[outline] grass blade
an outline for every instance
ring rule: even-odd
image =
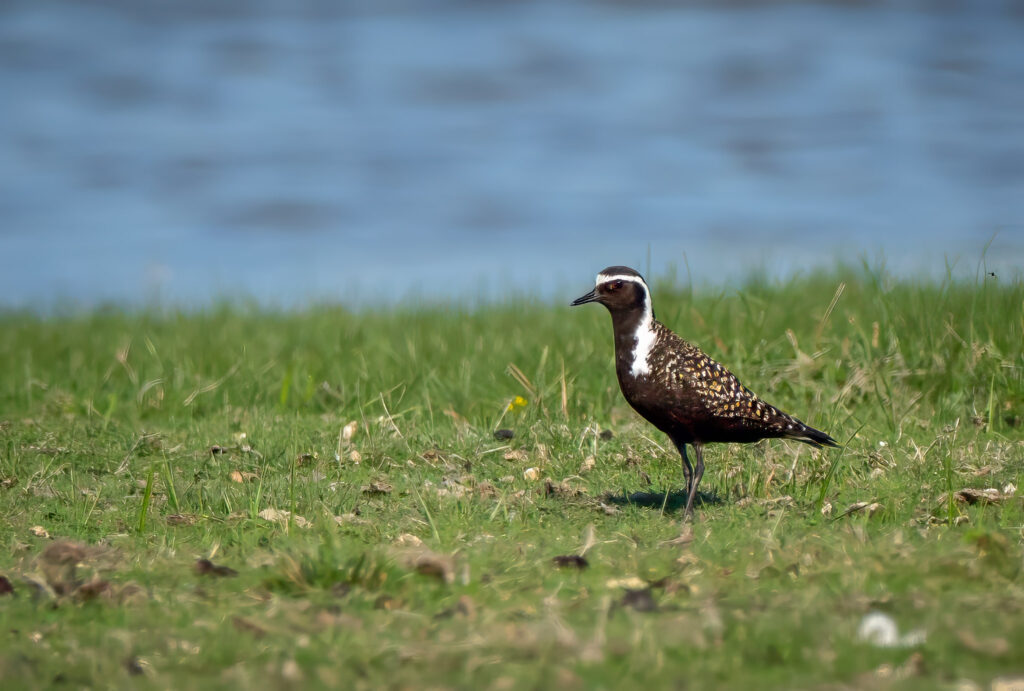
[[[145,529],[149,507],[151,502],[155,473],[155,467],[151,464],[147,475],[147,479],[138,518],[137,529],[138,533],[143,533]]]

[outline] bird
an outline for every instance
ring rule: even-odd
[[[832,437],[767,403],[743,386],[737,377],[697,347],[680,337],[655,318],[650,290],[640,273],[626,266],[610,266],[597,275],[594,289],[573,301],[571,307],[596,302],[605,306],[610,313],[613,327],[617,378],[624,398],[641,416],[669,437],[680,454],[687,493],[685,519],[692,519],[694,500],[704,472],[703,447],[709,443],[749,443],[768,438],[792,439],[819,448],[840,446]],[[687,446],[693,449],[694,465],[689,461]]]

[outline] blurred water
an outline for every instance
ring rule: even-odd
[[[1024,255],[1024,12],[1011,2],[734,4],[597,2],[223,3],[107,0],[89,3],[28,0],[0,5],[0,305],[46,307],[64,299],[85,305],[154,299],[200,305],[214,296],[245,296],[289,306],[316,298],[369,303],[413,296],[452,297],[528,292],[560,299],[575,297],[604,265],[628,263],[656,273],[686,264],[696,281],[731,279],[756,266],[781,275],[882,253],[893,271],[940,273],[947,257],[972,274],[984,244],[996,235],[986,261],[992,271],[1018,272]]]

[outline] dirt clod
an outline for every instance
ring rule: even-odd
[[[568,498],[580,496],[584,494],[584,490],[572,486],[566,481],[557,482],[547,479],[545,481],[544,496],[549,497],[557,497]]]
[[[460,616],[470,620],[474,619],[476,615],[476,608],[474,603],[469,596],[463,594],[453,606],[446,608],[435,615],[436,620],[448,619],[456,616]]]
[[[1007,639],[1002,637],[981,639],[976,636],[971,630],[963,630],[958,633],[959,642],[966,648],[972,652],[994,657],[1001,657],[1006,655],[1010,652],[1011,647]]]
[[[240,616],[236,616],[232,618],[232,623],[236,630],[250,634],[255,638],[261,638],[266,635],[267,631],[265,628],[250,620]]]
[[[70,594],[80,583],[77,574],[77,565],[86,559],[87,553],[84,547],[76,543],[65,541],[58,541],[48,546],[40,555],[39,564],[48,585],[59,595]]]
[[[397,599],[390,595],[386,594],[382,594],[376,598],[374,602],[374,609],[391,611],[399,608],[401,603]]]
[[[869,516],[873,516],[880,511],[883,507],[879,502],[873,502],[862,501],[860,502],[856,502],[850,506],[837,516],[838,519],[848,515],[861,513]]]
[[[1008,498],[996,488],[976,489],[978,488],[964,488],[953,493],[953,497],[955,501],[971,505],[978,504],[994,504]],[[948,497],[947,493],[939,497],[939,504],[945,503]]]
[[[129,675],[134,676],[139,676],[145,674],[145,668],[143,662],[137,656],[132,656],[124,660],[124,666]]]
[[[165,517],[165,521],[168,525],[175,526],[187,526],[195,524],[197,520],[196,516],[192,514],[171,514]]]
[[[652,612],[657,610],[657,604],[654,599],[650,588],[645,588],[641,589],[630,589],[625,592],[620,603],[624,607],[630,608],[640,612]]]
[[[208,575],[218,577],[234,577],[238,575],[237,571],[229,567],[215,564],[208,559],[202,558],[195,562],[194,568],[197,574],[202,575]]]
[[[389,483],[382,481],[378,481],[362,487],[361,490],[362,494],[368,496],[381,496],[389,494],[392,492],[393,488]]]
[[[98,579],[81,585],[74,590],[74,597],[78,600],[84,602],[94,600],[99,597],[111,593],[111,585],[109,581]]]
[[[405,567],[422,575],[432,577],[447,584],[453,583],[455,579],[455,562],[449,555],[440,554],[424,548],[415,548],[399,553],[399,558]]]
[[[573,568],[581,570],[588,567],[589,563],[585,557],[579,555],[571,554],[569,555],[559,555],[552,558],[552,563],[559,568]]]

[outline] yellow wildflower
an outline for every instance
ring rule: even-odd
[[[517,395],[510,401],[507,407],[507,411],[512,411],[518,408],[524,407],[529,403],[526,399],[521,396]]]

